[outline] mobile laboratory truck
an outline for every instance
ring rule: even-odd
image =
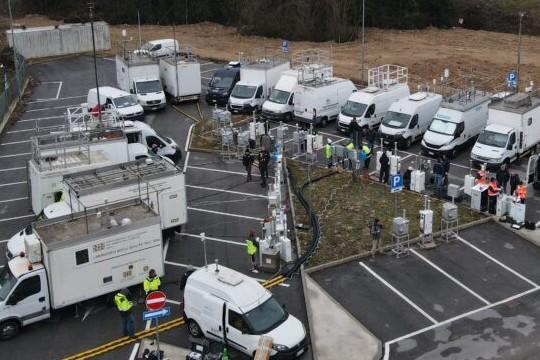
[[[290,65],[289,61],[279,58],[263,58],[246,64],[241,66],[240,71],[240,81],[236,83],[230,96],[228,102],[228,110],[234,113],[248,113],[261,110],[264,102],[270,93],[271,89],[275,87],[283,72],[290,69]]]
[[[159,65],[157,61],[149,56],[139,55],[130,53],[125,56],[116,55],[116,72],[117,84],[119,88],[136,96],[139,103],[145,110],[154,110],[163,109],[166,105],[166,98],[161,84],[160,77]]]
[[[331,66],[321,66],[323,67],[312,68],[305,72],[300,74],[298,83],[294,90],[295,97],[294,104],[294,109],[295,121],[309,124],[326,126],[329,122],[337,119],[341,108],[347,101],[353,92],[358,91],[350,80],[333,77],[333,71]]]
[[[201,93],[201,79],[200,64],[194,55],[188,53],[183,56],[172,56],[164,57],[159,59],[159,71],[162,84],[166,93],[174,103],[179,103],[184,101],[199,100]]]
[[[491,168],[497,168],[502,164],[508,164],[537,146],[540,141],[540,98],[530,93],[523,93],[519,92],[508,96],[502,100],[496,101],[489,105],[487,126],[481,132],[471,152],[471,159],[475,165],[485,164]]]
[[[366,128],[378,128],[384,116],[391,104],[410,95],[410,90],[408,84],[408,69],[397,65],[387,64],[368,70],[368,86],[353,93],[341,109],[337,123],[337,127],[339,131],[346,133],[350,132],[350,123],[354,117],[360,126]]]
[[[54,133],[31,138],[32,157],[27,164],[27,170],[29,182],[29,193],[34,213],[39,214],[46,206],[55,202],[61,196],[63,176],[68,174],[133,160],[139,156],[147,156],[148,152],[146,147],[141,144],[129,144],[124,133],[118,129],[102,129],[90,131]]]
[[[442,100],[442,95],[428,92],[417,92],[392,104],[385,115],[379,128],[379,134],[385,144],[392,144],[396,142],[401,148],[409,148],[412,143],[422,138],[424,134],[438,110]]]
[[[477,90],[473,88],[458,92],[448,97],[444,97],[440,107],[423,137],[421,144],[422,153],[432,156],[437,156],[446,155],[451,158],[455,158],[459,149],[465,146],[472,140],[476,138],[480,132],[486,125],[488,117],[488,106],[491,100],[491,94],[486,92]]]
[[[164,264],[160,223],[160,217],[145,204],[139,201],[131,201],[117,204],[110,204],[105,208],[96,208],[86,213],[78,213],[34,223],[33,230],[35,237],[28,237],[25,241],[25,253],[11,259],[0,272],[0,339],[8,339],[16,336],[21,327],[50,318],[52,311],[104,295],[114,293],[120,289],[142,283],[150,269],[155,269],[159,276],[164,275]]]
[[[82,211],[88,208],[94,208],[106,202],[116,202],[135,198],[143,199],[161,217],[161,228],[164,233],[163,238],[168,237],[171,229],[180,234],[182,226],[187,223],[187,204],[186,197],[185,176],[182,171],[163,158],[157,157],[153,159],[146,159],[113,165],[63,176],[62,187],[63,200],[51,204],[45,207],[39,218],[44,219],[51,219]],[[29,226],[15,234],[8,240],[6,255],[9,260],[24,250],[25,238],[36,236],[31,232],[33,227]]]

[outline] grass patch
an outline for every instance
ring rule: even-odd
[[[320,220],[321,228],[321,239],[319,248],[307,265],[308,267],[319,265],[369,251],[371,247],[371,238],[369,234],[368,223],[375,217],[380,219],[384,227],[382,237],[383,246],[391,243],[392,220],[395,215],[395,197],[390,192],[388,187],[376,182],[361,180],[353,181],[350,173],[341,172],[314,183],[305,189],[304,193],[306,197],[312,204]],[[398,210],[400,217],[406,209],[406,216],[410,221],[409,230],[411,239],[419,235],[419,220],[418,211],[424,208],[424,197],[419,194],[403,190],[398,196]],[[460,225],[484,218],[483,215],[459,204],[459,215]],[[307,179],[306,168],[301,163],[289,160],[288,165],[299,186]],[[441,209],[444,202],[438,199],[431,199],[431,208],[434,212],[434,231],[440,231]],[[307,213],[295,197],[296,223],[309,224]],[[311,231],[297,231],[302,253],[311,240]],[[321,168],[314,168],[311,177],[315,178],[319,175],[335,171]]]
[[[204,118],[198,121],[193,129],[192,140],[190,147],[194,149],[201,149],[217,151],[221,150],[220,141],[220,137],[216,130],[215,121],[209,116],[204,116]],[[250,117],[246,115],[232,115],[232,122],[233,126],[239,126],[250,121]]]

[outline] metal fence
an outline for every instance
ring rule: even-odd
[[[28,78],[27,67],[24,57],[17,55],[17,70],[7,81],[2,81],[3,85],[3,89],[0,89],[0,132],[3,130],[9,120],[11,113],[15,107],[17,102],[22,95]]]

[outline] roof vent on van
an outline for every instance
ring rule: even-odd
[[[424,100],[427,96],[427,93],[425,92],[418,92],[413,94],[412,93],[409,97],[409,100],[418,101]]]
[[[506,105],[511,108],[515,108],[516,109],[521,107],[528,106],[531,104],[531,100],[529,94],[523,93],[516,93],[509,96],[504,99]]]
[[[222,282],[228,285],[235,286],[239,285],[243,280],[241,277],[233,273],[226,272],[224,273],[220,273],[217,277],[218,281]]]
[[[378,91],[380,89],[378,88],[373,86],[371,87],[367,87],[363,89],[364,92],[369,93],[374,93]]]

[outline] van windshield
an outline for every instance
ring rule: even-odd
[[[132,95],[121,96],[123,97],[114,98],[113,101],[116,108],[124,108],[136,105],[138,104],[136,97]]]
[[[393,128],[405,128],[409,122],[411,115],[407,114],[390,111],[388,111],[385,115],[383,121],[382,120],[383,125]]]
[[[2,301],[6,299],[14,285],[16,284],[17,280],[11,272],[8,265],[7,265],[3,267],[3,268],[0,272],[0,301]]]
[[[140,95],[141,94],[156,92],[161,92],[162,90],[161,84],[159,80],[152,80],[150,81],[144,81],[136,82],[137,91]]]
[[[244,316],[254,334],[266,333],[277,327],[287,319],[288,314],[276,300],[272,297],[265,302],[251,311],[247,312]]]
[[[454,135],[457,125],[456,123],[451,122],[435,118],[434,118],[429,128],[430,131],[446,135]]]
[[[507,134],[503,134],[485,130],[483,131],[482,131],[478,138],[477,142],[484,145],[502,148],[506,147],[508,136]]]
[[[348,100],[345,104],[342,109],[341,113],[346,116],[353,117],[362,117],[365,111],[368,106],[365,104],[352,101]]]
[[[156,132],[157,135],[162,139],[169,144],[173,143],[172,142],[172,140],[168,137],[162,135]]]
[[[233,82],[234,78],[233,74],[221,74],[217,75],[217,74],[212,77],[212,78],[209,84],[209,87],[214,88],[229,89],[231,86]],[[227,76],[230,75],[232,76]]]
[[[273,88],[272,90],[268,100],[275,103],[280,104],[285,104],[288,100],[290,93],[290,92],[285,91]]]
[[[240,85],[236,84],[231,95],[236,98],[245,99],[252,98],[256,90],[256,86],[254,86]]]

